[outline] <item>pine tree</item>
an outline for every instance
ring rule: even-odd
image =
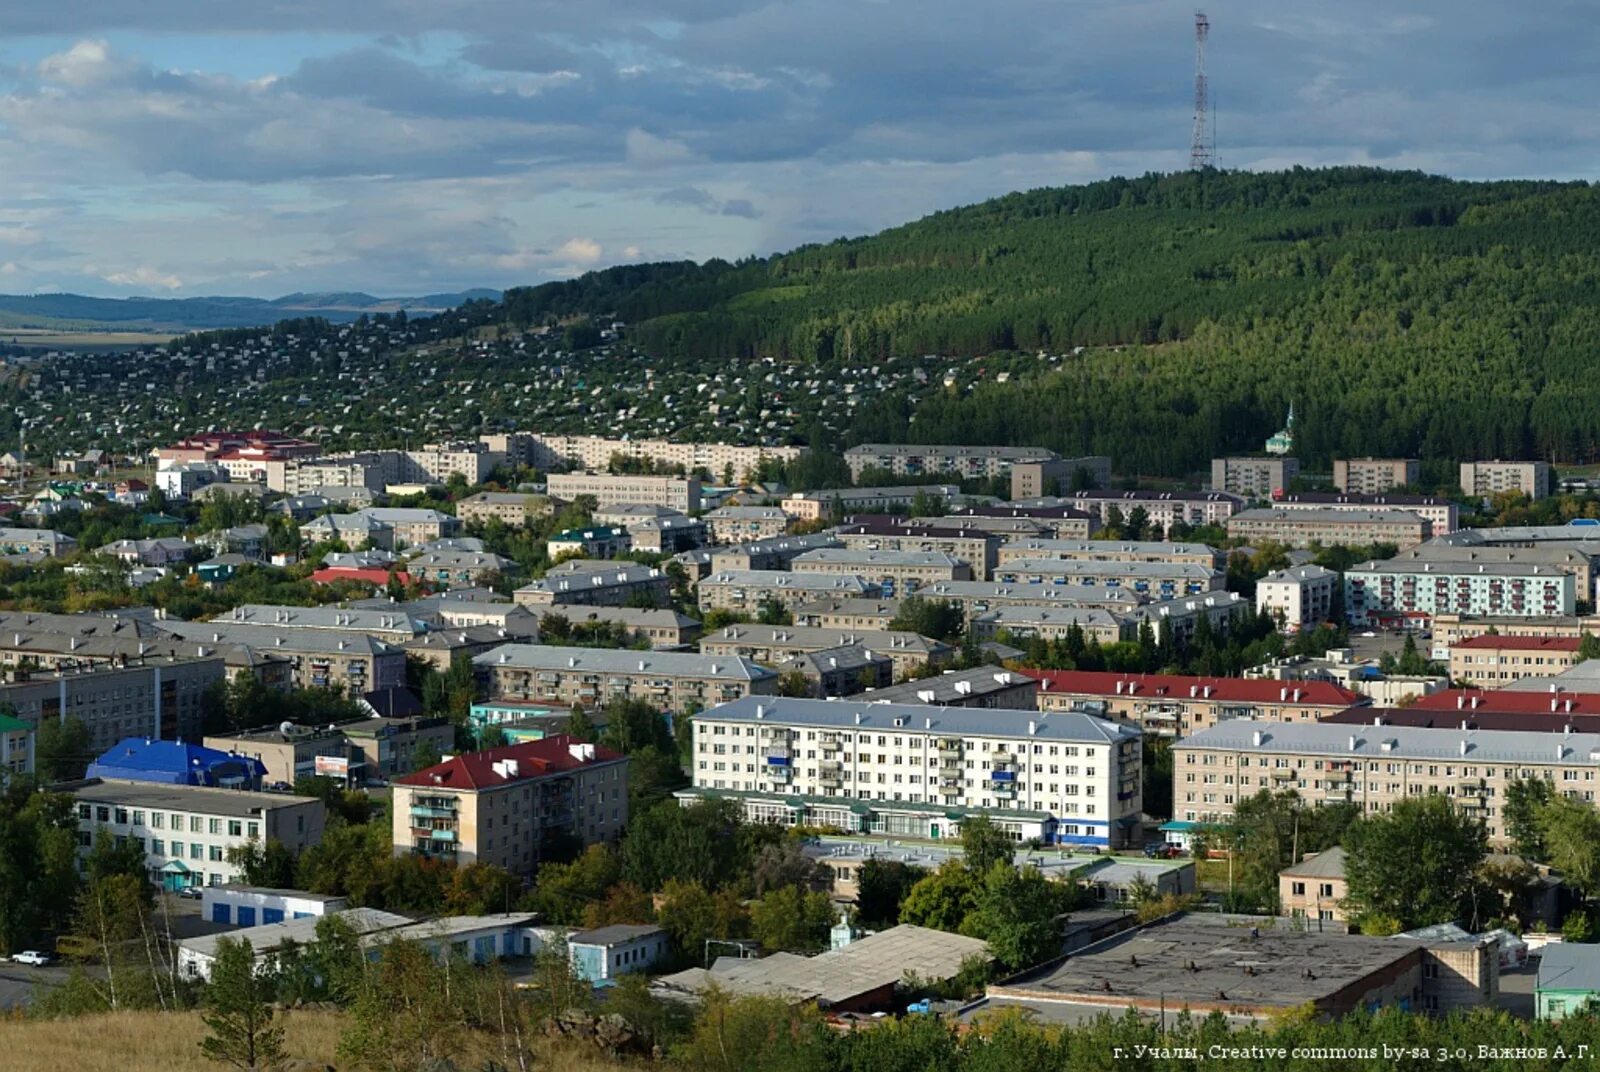
[[[245,1072],[263,1072],[280,1064],[285,1059],[282,1028],[276,1025],[272,998],[275,981],[255,970],[254,953],[248,940],[223,937],[219,940],[205,997],[206,1009],[202,1017],[210,1032],[200,1045],[203,1053],[211,1060],[230,1065]]]

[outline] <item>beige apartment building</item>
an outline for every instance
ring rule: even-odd
[[[962,495],[959,484],[929,484],[876,487],[856,487],[792,493],[780,502],[781,508],[790,516],[799,521],[837,520],[851,514],[863,512],[896,513],[907,511],[920,494],[926,499],[951,503]]]
[[[879,444],[862,444],[845,450],[844,457],[854,482],[859,482],[868,471],[876,470],[900,475],[950,475],[965,479],[1007,476],[1015,464],[1057,460],[1057,453],[1044,448],[991,446]]]
[[[938,583],[918,593],[922,599],[947,602],[960,608],[969,623],[977,616],[994,609],[1011,606],[1071,607],[1100,607],[1120,613],[1130,612],[1145,602],[1144,597],[1129,588],[1065,584],[1040,584],[971,581]]]
[[[858,646],[871,653],[890,658],[896,679],[925,665],[938,666],[951,661],[957,652],[949,644],[905,631],[868,631],[796,626],[772,626],[741,623],[727,626],[701,638],[699,648],[703,655],[744,658],[769,666],[812,652],[846,646]]]
[[[10,671],[0,689],[0,706],[36,728],[47,722],[76,718],[88,728],[91,750],[99,753],[125,737],[196,738],[200,734],[207,691],[224,680],[225,668],[220,654],[207,657],[154,658],[129,664],[95,663],[58,671]]]
[[[1459,504],[1447,498],[1436,496],[1389,493],[1368,494],[1311,492],[1288,494],[1274,498],[1271,505],[1274,510],[1309,510],[1363,512],[1378,510],[1400,510],[1415,514],[1430,523],[1433,538],[1448,535],[1459,531]]]
[[[623,755],[559,734],[542,740],[458,755],[438,765],[392,780],[392,839],[396,855],[413,853],[452,862],[458,866],[484,862],[522,876],[532,874],[550,844],[573,837],[585,845],[617,840],[628,822],[628,759]]]
[[[1600,634],[1600,615],[1578,616],[1515,616],[1442,613],[1433,616],[1431,623],[1432,639],[1432,659],[1448,660],[1452,649],[1470,639],[1492,633],[1504,639],[1520,637],[1533,638],[1580,638],[1587,633]]]
[[[473,658],[474,669],[487,681],[491,699],[551,701],[593,709],[615,699],[645,700],[664,710],[682,712],[695,705],[702,709],[745,696],[775,693],[778,674],[747,659],[676,652],[648,652],[511,644]]]
[[[605,472],[615,455],[671,468],[681,466],[686,473],[706,472],[719,481],[731,467],[735,481],[752,478],[766,460],[787,463],[801,458],[807,448],[786,446],[743,446],[721,443],[680,443],[650,439],[623,439],[593,436],[517,432],[479,437],[492,450],[501,451],[517,462],[543,470],[571,468]]]
[[[698,479],[667,476],[643,476],[613,475],[601,472],[551,473],[547,480],[547,490],[550,495],[571,502],[581,495],[592,496],[599,504],[629,504],[662,505],[686,514],[701,510],[701,485]]]
[[[1398,487],[1415,486],[1420,482],[1420,462],[1416,459],[1366,457],[1368,458],[1336,459],[1333,464],[1333,484],[1340,492],[1371,495],[1381,494]]]
[[[790,516],[779,506],[724,506],[706,513],[703,518],[715,543],[722,544],[738,543],[773,538],[785,533],[791,521]]]
[[[964,523],[946,523],[942,520],[908,521],[884,515],[862,515],[848,517],[845,524],[836,530],[835,535],[844,548],[856,551],[878,552],[883,551],[941,552],[970,564],[973,579],[988,580],[995,563],[1001,537],[982,528]]]
[[[1505,491],[1521,492],[1534,499],[1547,497],[1551,490],[1551,466],[1545,461],[1509,461],[1493,460],[1462,463],[1460,467],[1460,484],[1465,494],[1476,497],[1489,497]]]
[[[1093,562],[1143,562],[1193,564],[1215,569],[1225,568],[1226,556],[1217,549],[1204,544],[1154,541],[1098,540],[1077,540],[1025,538],[1003,543],[997,550],[997,565],[1005,566],[1020,560],[1046,559]]]
[[[1083,510],[1066,505],[1030,506],[999,503],[967,506],[954,509],[932,523],[941,525],[975,529],[995,534],[1005,539],[1037,538],[1060,539],[1089,539],[1091,526],[1098,527],[1097,517]]]
[[[1298,460],[1288,456],[1264,456],[1260,457],[1229,457],[1212,459],[1210,487],[1214,490],[1228,492],[1249,499],[1264,499],[1287,490],[1300,471]]]
[[[531,519],[550,515],[556,507],[556,501],[547,496],[517,493],[485,491],[462,499],[456,503],[456,517],[465,524],[480,523],[497,520],[510,527],[520,528]]]
[[[1508,841],[1504,812],[1507,786],[1522,778],[1547,780],[1554,791],[1593,806],[1600,773],[1600,734],[1579,732],[1556,734],[1535,730],[1464,730],[1453,724],[1439,727],[1284,722],[1238,719],[1203,730],[1174,744],[1174,810],[1176,819],[1195,822],[1223,821],[1232,815],[1236,803],[1263,790],[1293,790],[1310,802],[1350,801],[1369,813],[1388,811],[1397,800],[1441,794],[1468,815],[1482,819],[1492,844],[1503,845]]]
[[[266,654],[288,662],[290,680],[298,688],[342,688],[352,695],[405,685],[405,652],[399,644],[363,634],[336,630],[287,628],[273,625],[237,624],[230,622],[185,622],[166,620],[160,623],[165,631],[215,653],[218,646],[230,646]]]
[[[613,607],[569,605],[546,607],[540,620],[541,628],[549,616],[558,615],[574,626],[602,623],[620,625],[632,636],[646,638],[653,648],[666,650],[683,648],[698,639],[702,630],[701,621],[672,609],[650,609],[631,607]]]
[[[1345,872],[1345,850],[1336,846],[1323,852],[1312,854],[1279,872],[1279,915],[1328,922],[1346,922],[1349,918],[1342,905],[1349,893]]]
[[[1113,672],[1023,670],[1038,681],[1037,704],[1041,711],[1084,710],[1106,718],[1135,723],[1151,734],[1182,737],[1237,719],[1267,719],[1295,723],[1316,721],[1371,701],[1362,695],[1327,682],[1297,682]]]
[[[1102,608],[1064,608],[1017,606],[997,609],[975,616],[970,623],[975,637],[980,640],[992,640],[1004,635],[1015,643],[1035,638],[1060,641],[1078,630],[1086,641],[1106,645],[1132,638],[1133,628],[1129,620]]]
[[[512,599],[518,604],[534,608],[566,605],[627,606],[648,599],[661,607],[670,602],[671,578],[661,570],[649,567],[598,560],[572,560],[550,569],[543,578],[514,590]]]
[[[698,605],[703,610],[724,609],[755,614],[765,603],[773,603],[788,609],[822,599],[878,597],[882,594],[881,586],[856,576],[767,570],[722,570],[702,578],[696,586]]]
[[[1225,578],[1222,571],[1208,565],[1163,562],[1076,560],[1048,558],[1017,558],[996,567],[994,578],[1002,583],[1022,585],[1053,585],[1070,589],[1092,587],[1126,588],[1142,599],[1168,599],[1223,589]]]
[[[813,601],[791,608],[796,625],[834,629],[857,630],[887,630],[900,613],[901,601],[897,599],[855,599],[840,598]]]
[[[1578,662],[1581,639],[1577,637],[1534,637],[1481,635],[1458,643],[1449,649],[1449,672],[1451,680],[1458,683],[1467,682],[1485,688],[1498,688],[1526,678],[1551,676],[1572,668]]]
[[[807,552],[795,558],[791,565],[792,572],[798,575],[846,576],[860,578],[901,595],[908,595],[937,582],[972,580],[974,571],[969,563],[941,551],[871,551],[846,548],[826,548]]]
[[[1336,593],[1340,591],[1342,583],[1339,573],[1314,564],[1306,564],[1269,573],[1256,583],[1256,605],[1258,612],[1265,612],[1278,621],[1280,631],[1292,633],[1332,620]]]
[[[1097,490],[1077,492],[1066,498],[1066,505],[1091,514],[1100,525],[1106,525],[1113,509],[1125,520],[1136,510],[1143,509],[1149,522],[1164,532],[1173,525],[1180,523],[1192,526],[1222,524],[1246,505],[1240,496],[1220,491],[1198,492],[1178,492]]]
[[[1431,523],[1414,513],[1402,510],[1348,511],[1344,510],[1260,508],[1242,511],[1229,518],[1226,524],[1229,536],[1252,542],[1267,541],[1294,548],[1306,548],[1313,544],[1353,546],[1387,543],[1408,547],[1426,540],[1433,534]]]
[[[1087,486],[1095,488],[1106,488],[1111,484],[1112,468],[1111,458],[1103,456],[1088,456],[1075,458],[1059,458],[1018,462],[1011,465],[1011,500],[1022,500],[1070,493],[1074,479],[1080,472],[1085,473]]]

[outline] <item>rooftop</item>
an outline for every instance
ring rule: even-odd
[[[857,565],[873,567],[888,566],[928,566],[951,567],[965,564],[965,560],[937,551],[870,550],[846,548],[823,548],[805,552],[794,559],[794,565],[797,570],[806,565],[814,563]]]
[[[153,810],[176,811],[245,818],[262,814],[267,810],[317,803],[319,798],[208,787],[170,785],[148,782],[91,778],[78,782],[66,783],[61,787],[82,802],[140,806]]]
[[[778,570],[722,570],[703,578],[698,584],[703,588],[709,586],[740,586],[804,590],[819,593],[835,593],[865,595],[879,588],[855,576],[827,574],[797,573]]]
[[[1367,697],[1329,682],[1313,681],[1282,682],[1270,680],[1151,674],[1130,674],[1106,671],[1059,671],[1028,669],[1021,672],[1039,681],[1041,693],[1107,696],[1125,695],[1147,698],[1195,699],[1266,704],[1291,703],[1345,708],[1366,703]]]
[[[1576,653],[1579,649],[1582,640],[1577,637],[1537,637],[1486,634],[1455,642],[1450,649],[1545,651]]]
[[[775,676],[773,672],[747,659],[736,656],[718,656],[679,652],[615,650],[519,644],[508,644],[476,656],[473,661],[478,667],[532,670],[584,671],[596,674],[627,674],[644,673],[664,676],[736,681],[757,681]]]
[[[578,769],[587,766],[624,760],[623,756],[610,750],[581,742],[565,733],[534,741],[510,745],[478,752],[462,753],[435,765],[392,780],[392,784],[423,788],[463,790],[485,790]]]
[[[870,694],[842,700],[818,700],[764,697],[748,697],[709,709],[697,716],[697,720],[803,726],[832,729],[905,730],[985,738],[1019,738],[1111,744],[1141,738],[1138,728],[1110,722],[1078,712],[1044,712],[1008,709],[921,706],[873,701]]]
[[[1544,945],[1538,971],[1536,991],[1574,991],[1584,993],[1600,992],[1600,945],[1556,943]]]
[[[660,927],[646,924],[615,924],[574,933],[568,936],[568,943],[607,946],[631,941],[659,933],[664,933]]]
[[[1327,850],[1307,856],[1298,863],[1283,869],[1279,875],[1297,878],[1344,878],[1345,872],[1346,852],[1341,846],[1335,846]]]
[[[1227,721],[1175,742],[1174,751],[1219,750],[1287,755],[1320,755],[1343,758],[1451,760],[1470,763],[1600,764],[1600,734],[1573,732],[1553,736],[1535,731],[1463,730],[1456,727],[1427,728],[1395,725],[1361,726],[1328,722],[1284,723],[1241,719]]]
[[[866,691],[855,698],[878,703],[941,705],[956,703],[973,696],[980,696],[1028,685],[1031,680],[1022,673],[987,666],[947,671],[940,674]]]
[[[1022,558],[1003,563],[996,568],[998,572],[1005,573],[1053,575],[1058,576],[1095,576],[1108,574],[1123,577],[1161,579],[1208,580],[1218,575],[1218,570],[1200,563],[1079,560],[1046,558]]]
[[[1393,509],[1350,510],[1309,508],[1305,509],[1255,508],[1236,512],[1229,520],[1230,524],[1243,521],[1268,521],[1289,524],[1332,524],[1354,526],[1365,524],[1391,524],[1422,525],[1423,519],[1412,511]]]

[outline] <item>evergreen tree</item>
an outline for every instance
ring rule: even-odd
[[[283,1029],[276,1024],[273,1000],[275,982],[271,977],[256,970],[254,951],[247,939],[234,939],[224,935],[218,941],[204,998],[205,1009],[202,1018],[210,1032],[200,1045],[202,1052],[211,1060],[230,1065],[244,1072],[267,1072],[284,1060]]]

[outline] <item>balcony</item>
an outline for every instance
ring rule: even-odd
[[[834,738],[824,738],[820,743],[821,750],[825,753],[836,752],[842,748],[841,742]]]
[[[818,777],[818,781],[822,784],[828,786],[839,786],[843,784],[844,777],[842,771],[820,771]]]
[[[446,819],[453,820],[457,818],[457,810],[453,807],[446,808],[442,807],[420,806],[413,805],[410,810],[410,814],[413,819]]]
[[[1271,773],[1271,778],[1278,781],[1290,781],[1296,779],[1297,774],[1294,770],[1288,769],[1274,769]]]
[[[959,796],[962,792],[962,787],[958,784],[942,784],[938,787],[938,791],[941,796],[950,797]]]

